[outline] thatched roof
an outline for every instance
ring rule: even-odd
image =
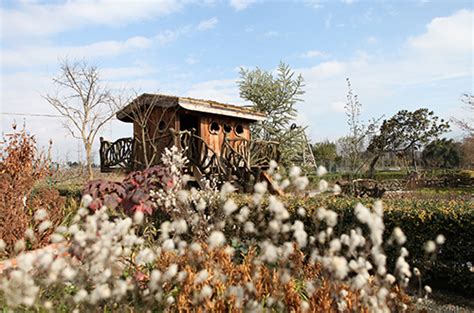
[[[258,112],[249,108],[228,104],[221,103],[211,100],[193,99],[195,98],[173,96],[158,94],[150,94],[144,93],[135,99],[117,113],[117,118],[122,121],[127,122],[132,122],[132,118],[131,118],[133,110],[141,107],[150,105],[162,107],[172,107],[177,106],[189,111],[199,112],[203,113],[228,116],[253,121],[261,121],[265,119],[266,115],[262,112]]]

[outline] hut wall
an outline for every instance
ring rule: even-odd
[[[226,134],[229,139],[234,139],[241,138],[245,139],[250,140],[250,135],[249,122],[246,120],[238,119],[230,117],[216,116],[206,116],[201,118],[200,131],[200,135],[207,144],[219,155],[221,154],[221,148]],[[211,128],[213,123],[217,123],[219,127],[219,131],[212,131]],[[225,126],[230,127],[230,132],[225,133]],[[236,131],[237,128],[241,128],[242,132],[238,134]]]
[[[176,128],[176,107],[155,107],[151,113],[148,120],[146,128],[144,131],[137,121],[134,122],[134,136],[135,140],[134,153],[134,159],[135,167],[140,168],[161,163],[161,156],[166,147],[170,146],[172,139],[169,129],[172,128]],[[143,138],[143,133],[145,134],[145,138]],[[145,157],[145,148],[147,153]],[[153,156],[156,150],[156,154],[153,158]]]

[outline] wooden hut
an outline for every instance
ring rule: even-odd
[[[162,154],[166,148],[175,145],[182,149],[192,164],[190,170],[194,176],[208,176],[213,175],[228,180],[235,176],[242,175],[241,179],[248,179],[250,175],[256,177],[258,171],[266,168],[271,159],[278,159],[277,142],[252,141],[249,124],[265,120],[265,114],[244,107],[220,103],[213,101],[157,94],[142,94],[118,112],[116,117],[121,121],[133,124],[133,138],[123,138],[113,142],[106,141],[101,138],[100,154],[102,171],[109,171],[119,168],[130,170],[146,168],[160,163]]]

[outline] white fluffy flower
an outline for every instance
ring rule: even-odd
[[[393,236],[395,239],[397,243],[397,244],[402,245],[406,242],[406,237],[402,230],[398,227],[395,227],[393,230]]]
[[[48,220],[46,220],[42,222],[38,227],[38,232],[41,233],[42,233],[48,229],[52,226],[52,222]]]
[[[75,295],[73,299],[75,303],[79,303],[83,301],[87,298],[88,294],[88,292],[84,289],[80,289]]]
[[[142,223],[144,219],[144,213],[141,211],[136,211],[133,217],[135,224],[139,224],[138,225],[142,224]]]
[[[162,243],[162,247],[164,251],[170,251],[175,249],[175,245],[173,240],[171,239],[167,239]]]
[[[346,258],[340,256],[336,256],[331,258],[331,266],[335,275],[338,279],[343,279],[347,276],[349,268],[348,267]]]
[[[93,200],[92,196],[88,194],[82,197],[82,206],[84,207],[88,207]]]
[[[262,244],[262,259],[270,263],[274,263],[277,260],[278,256],[278,249],[270,242],[267,241]]]
[[[209,298],[211,295],[212,297],[213,292],[212,288],[210,286],[206,285],[204,286],[203,286],[201,290],[201,295],[200,293],[202,299]]]
[[[136,263],[139,265],[144,265],[153,262],[155,258],[155,254],[153,252],[150,248],[145,248],[139,252],[136,258]]]
[[[188,228],[186,221],[184,219],[180,219],[175,221],[172,223],[172,226],[175,230],[177,234],[183,234],[187,232]]]
[[[37,221],[41,221],[48,217],[48,212],[44,209],[39,209],[39,210],[35,212],[34,219]]]
[[[25,237],[31,241],[34,241],[35,239],[35,235],[33,229],[29,228],[27,229],[26,229],[25,233]]]
[[[221,189],[220,193],[221,199],[226,199],[228,195],[228,194],[233,193],[236,189],[231,183],[227,182],[221,187]]]
[[[218,247],[224,244],[225,242],[225,237],[223,233],[219,231],[213,231],[210,235],[208,239],[209,246],[212,248]]]
[[[296,188],[297,190],[301,191],[305,190],[309,183],[309,179],[305,176],[301,176],[294,179],[293,184]]]
[[[436,237],[436,242],[438,245],[442,245],[445,243],[445,239],[446,240],[444,235],[440,234]]]
[[[236,204],[232,199],[228,199],[225,203],[223,207],[224,212],[226,216],[228,216],[230,215],[238,209],[237,205]]]
[[[173,264],[170,265],[167,270],[162,276],[165,281],[169,280],[175,276],[178,272],[178,265],[173,263]]]
[[[317,176],[319,176],[320,177],[325,175],[326,173],[327,175],[327,169],[323,166],[319,166],[317,169]]]
[[[247,233],[251,233],[255,232],[255,230],[254,223],[250,221],[246,221],[248,222],[245,222],[244,227],[244,231]]]
[[[206,207],[206,205],[207,205],[205,200],[201,198],[200,198],[196,205],[196,209],[199,211],[204,211]]]
[[[318,188],[320,192],[324,192],[327,191],[329,185],[327,181],[323,179],[322,179],[319,181]]]
[[[295,166],[293,166],[290,170],[289,175],[291,178],[295,178],[299,177],[301,173],[301,169],[299,167]]]
[[[428,253],[432,253],[436,250],[436,246],[435,242],[430,240],[431,241],[426,242],[425,247],[425,251]]]
[[[14,246],[14,251],[17,253],[23,251],[25,248],[25,243],[24,239],[21,239],[17,241]]]
[[[302,218],[303,217],[306,215],[306,210],[304,208],[300,207],[297,209],[298,216],[299,214]]]
[[[263,182],[259,182],[254,185],[254,189],[255,193],[262,194],[264,194],[267,190],[267,184],[264,180]]]
[[[194,279],[194,284],[199,284],[205,281],[209,276],[209,274],[207,270],[205,269],[203,270],[201,270],[196,276],[195,281]]]

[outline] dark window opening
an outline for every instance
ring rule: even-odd
[[[199,118],[195,116],[183,114],[184,115],[180,115],[180,131],[186,130],[190,131],[194,129],[198,135],[199,133]]]
[[[225,133],[230,133],[232,131],[232,127],[230,125],[226,124],[225,123],[223,128]]]
[[[167,126],[165,121],[161,120],[158,125],[158,131],[160,132],[164,132],[166,130]]]
[[[216,134],[220,131],[220,127],[218,123],[216,122],[212,122],[210,125],[210,132],[214,134]]]
[[[242,125],[241,124],[237,124],[239,125],[236,125],[235,129],[235,133],[240,136],[242,136],[244,132],[244,129]]]

